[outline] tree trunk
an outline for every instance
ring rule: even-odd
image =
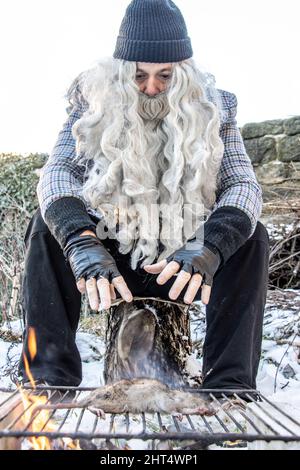
[[[106,338],[106,349],[104,371],[104,376],[106,383],[111,383],[123,378],[144,377],[159,379],[170,385],[181,385],[186,383],[185,376],[186,376],[185,365],[187,358],[191,353],[190,323],[187,305],[153,298],[143,298],[135,297],[131,304],[121,300],[111,307],[107,321]]]

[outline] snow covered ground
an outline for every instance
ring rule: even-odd
[[[284,291],[269,291],[265,312],[262,352],[257,381],[257,388],[268,398],[282,406],[292,407],[294,417],[300,420],[300,292],[292,290]],[[102,337],[87,329],[84,320],[77,334],[77,343],[83,363],[83,379],[82,386],[98,386],[103,383],[104,342]],[[0,325],[0,379],[1,387],[15,388],[10,375],[16,367],[21,351],[21,336],[22,326],[20,321],[16,320],[7,325]],[[201,352],[205,334],[205,307],[199,302],[196,309],[192,309],[191,333],[194,344],[194,352],[189,361],[189,369],[194,374],[201,369]]]

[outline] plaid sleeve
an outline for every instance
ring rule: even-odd
[[[75,162],[76,153],[75,144],[75,140],[72,135],[72,126],[82,115],[86,106],[77,89],[74,94],[72,103],[66,110],[69,115],[60,132],[54,147],[48,159],[41,172],[41,175],[37,187],[37,194],[42,216],[45,218],[45,213],[52,203],[63,197],[75,197],[79,199],[87,206],[82,194],[82,187],[84,179],[84,167]]]
[[[260,186],[257,181],[250,159],[246,152],[242,137],[238,128],[236,119],[237,107],[237,97],[232,93],[227,92],[224,98],[227,102],[226,104],[229,108],[229,118],[221,125],[220,134],[224,144],[224,153],[217,179],[217,183],[216,202],[212,211],[213,212],[219,208],[227,206],[235,207],[241,210],[249,217],[251,224],[251,237],[256,227],[257,221],[261,213],[262,205],[262,191]]]

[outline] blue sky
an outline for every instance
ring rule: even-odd
[[[129,0],[10,0],[0,4],[0,18],[1,69],[0,80],[0,152],[51,152],[58,133],[66,117],[64,94],[73,77],[101,57],[112,55],[118,30]],[[235,93],[238,99],[237,125],[241,126],[247,122],[258,122],[266,119],[285,118],[300,114],[300,63],[299,58],[300,30],[299,26],[300,0],[225,0],[174,0],[184,15],[193,46],[195,58],[200,65],[215,75],[218,87]]]

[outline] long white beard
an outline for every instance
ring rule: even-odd
[[[149,153],[149,158],[152,169],[152,177],[156,182],[156,191],[142,192],[133,199],[128,197],[131,189],[128,185],[124,192],[124,180],[126,180],[126,171],[123,170],[123,180],[119,181],[118,186],[110,197],[109,201],[105,202],[102,198],[98,205],[94,206],[105,216],[98,227],[97,233],[100,238],[108,236],[106,225],[109,230],[109,235],[117,238],[120,243],[119,252],[124,253],[131,251],[131,265],[134,270],[140,261],[142,266],[165,258],[179,248],[197,232],[197,238],[201,241],[203,234],[202,228],[206,216],[209,212],[200,194],[194,204],[186,203],[184,196],[178,195],[173,199],[173,205],[164,203],[166,190],[162,182],[163,173],[158,162],[164,159],[163,148],[166,142],[157,142],[157,151],[155,155]],[[161,128],[163,119],[168,115],[170,109],[166,92],[152,97],[139,92],[138,114],[143,118],[145,135],[158,139],[163,136]],[[92,201],[94,196],[88,185],[84,195],[87,200]],[[95,173],[91,173],[90,177],[95,185]],[[180,216],[178,217],[178,203],[181,205]],[[141,160],[140,171],[143,175],[143,164]],[[138,188],[132,188],[133,192],[138,193]],[[164,247],[162,251],[160,241]],[[147,158],[147,149],[144,157]],[[159,130],[158,134],[153,133]],[[210,195],[213,200],[214,195]]]
[[[158,258],[160,233],[161,229],[161,218],[160,214],[162,210],[160,202],[159,186],[162,174],[157,161],[162,153],[162,142],[158,142],[160,149],[156,155],[152,155],[152,176],[156,183],[156,190],[157,194],[146,193],[142,192],[136,197],[134,202],[127,196],[131,188],[127,185],[126,196],[124,193],[124,186],[121,181],[111,198],[108,204],[100,203],[99,209],[104,216],[104,220],[99,223],[97,231],[98,237],[107,236],[106,225],[109,229],[109,235],[117,238],[120,243],[119,251],[122,253],[128,253],[131,249],[131,264],[133,269],[137,268],[137,264],[143,260],[142,266],[151,263]],[[149,96],[140,92],[138,95],[138,107],[137,111],[139,115],[143,119],[145,134],[147,135],[151,134],[161,126],[162,121],[168,114],[170,109],[166,92],[153,96]],[[168,240],[173,240],[172,244],[178,248],[181,246],[181,241],[173,243],[177,238],[177,234],[172,233],[172,228],[170,225],[170,233],[165,235]],[[168,252],[164,251],[166,256],[174,251],[172,247]],[[90,193],[85,191],[85,196],[90,200]],[[123,183],[127,172],[123,172]],[[143,172],[143,165],[141,164],[140,171]]]
[[[203,108],[195,114],[192,134],[190,128],[183,131],[184,126],[177,131],[182,134],[182,143],[178,143],[175,119],[171,117],[169,101],[166,93],[161,93],[153,98],[139,92],[135,114],[132,109],[124,111],[112,102],[99,105],[99,98],[93,95],[90,103],[92,111],[74,124],[73,132],[77,145],[77,153],[87,155],[93,165],[89,170],[83,188],[83,195],[90,207],[103,214],[104,218],[99,227],[98,234],[101,238],[101,230],[104,221],[109,230],[109,236],[115,236],[119,242],[119,253],[131,253],[131,267],[135,270],[139,262],[143,266],[165,258],[179,248],[197,233],[201,240],[201,228],[215,201],[216,179],[224,148],[218,136],[218,118],[212,116],[212,110],[204,103]],[[205,129],[207,146],[203,138],[204,134],[198,135],[198,126]],[[185,154],[186,140],[189,146],[189,162],[187,162]],[[134,123],[138,116],[142,118],[143,126]],[[107,231],[103,231],[102,237],[108,237]],[[124,112],[131,121],[126,121]]]

